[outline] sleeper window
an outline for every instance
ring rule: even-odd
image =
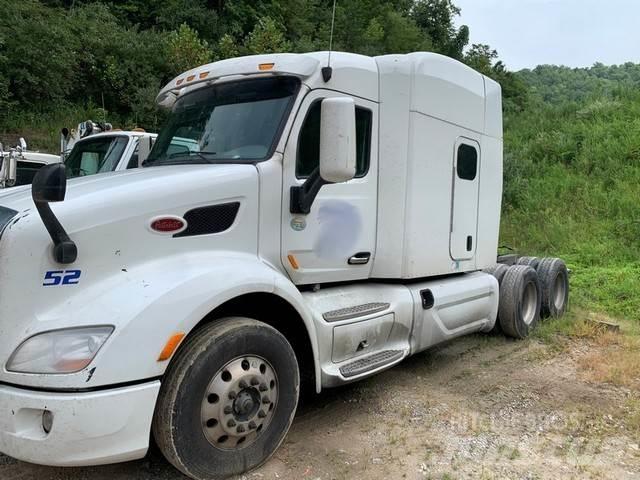
[[[459,178],[466,180],[475,180],[477,173],[478,153],[475,147],[466,144],[462,144],[458,147],[457,158],[457,174]]]
[[[307,178],[319,164],[320,130],[321,102],[319,101],[312,105],[308,112],[300,132],[296,165],[296,178]],[[356,106],[356,177],[364,177],[369,169],[372,120],[372,111]]]

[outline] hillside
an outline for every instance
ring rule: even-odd
[[[502,243],[524,252],[565,257],[572,270],[573,301],[591,309],[640,321],[640,211],[638,204],[640,197],[640,89],[629,86],[639,78],[640,65],[627,64],[622,67],[597,66],[592,69],[571,69],[547,66],[518,74],[531,86],[533,99],[525,111],[507,116],[505,126],[505,190],[501,237]]]

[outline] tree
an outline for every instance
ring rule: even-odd
[[[291,43],[285,38],[284,27],[277,24],[271,17],[265,17],[260,19],[255,27],[246,38],[244,44],[248,53],[253,54],[268,53],[285,52],[291,50]]]
[[[205,40],[200,40],[196,31],[191,28],[184,22],[177,31],[170,32],[167,43],[167,59],[170,65],[170,70],[176,74],[180,73],[187,70],[211,62],[212,52]]]
[[[460,14],[460,9],[453,4],[451,0],[416,0],[411,11],[410,15],[420,29],[429,37],[436,52],[458,59],[462,59],[464,47],[469,43],[469,29],[465,24],[456,29],[454,23],[454,18]]]

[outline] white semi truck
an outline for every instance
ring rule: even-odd
[[[7,158],[6,170],[0,171],[0,189],[16,186],[29,185],[41,167],[54,163],[63,162],[67,167],[67,177],[71,178],[139,167],[149,153],[157,134],[138,129],[126,131],[105,128],[104,124],[97,124],[89,120],[79,124],[77,130],[62,129],[61,142],[61,154],[57,155],[28,151],[22,138],[21,144],[4,153],[0,143],[0,158]],[[12,168],[8,161],[13,158]]]
[[[525,338],[543,315],[561,316],[567,306],[568,273],[561,259],[524,259],[516,266],[496,264],[502,188],[502,133],[501,88],[496,82],[453,60],[430,52],[372,57],[333,52],[316,53],[251,56],[220,61],[188,71],[162,88],[157,101],[172,112],[143,168],[67,180],[61,165],[46,166],[37,173],[31,190],[1,198],[0,285],[0,452],[25,461],[58,466],[99,465],[144,457],[152,435],[167,459],[186,475],[196,479],[221,479],[262,465],[278,448],[293,421],[301,387],[319,391],[364,378],[394,366],[409,356],[459,336],[500,327],[509,336]],[[176,149],[174,139],[187,139],[198,148]]]

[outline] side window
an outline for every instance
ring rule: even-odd
[[[300,132],[296,164],[296,178],[307,178],[319,164],[320,130],[321,102],[317,101],[310,107]],[[372,124],[372,111],[356,106],[356,177],[364,177],[368,172],[370,160]]]
[[[467,144],[462,144],[458,147],[457,156],[457,168],[456,168],[458,177],[464,180],[474,180],[477,174],[478,152],[476,148]]]
[[[138,168],[139,158],[139,144],[136,144],[136,147],[125,169],[129,169]]]

